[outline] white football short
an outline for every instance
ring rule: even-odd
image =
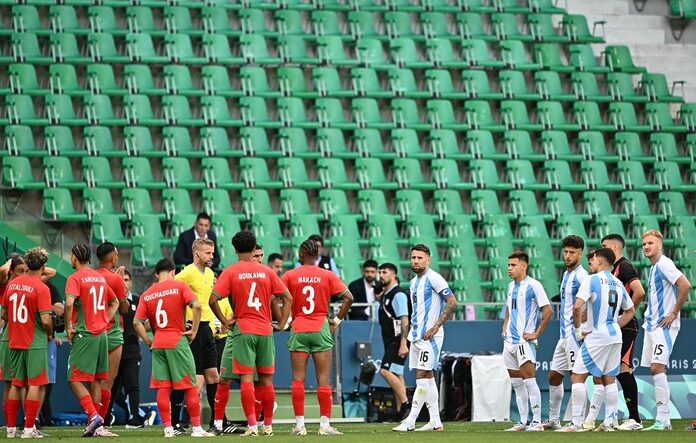
[[[673,347],[677,337],[679,330],[678,328],[672,328],[666,329],[658,327],[652,331],[643,330],[645,333],[641,361],[641,366],[650,367],[652,363],[656,363],[668,366]]]
[[[551,365],[551,370],[561,373],[572,371],[577,356],[578,356],[580,347],[574,337],[568,336],[569,337],[559,339],[555,348]]]
[[[579,355],[574,364],[572,372],[578,374],[590,374],[595,377],[608,376],[618,376],[621,363],[621,343],[594,345],[583,342],[580,350]]]
[[[433,370],[438,366],[444,336],[435,337],[427,341],[425,340],[418,340],[411,343],[409,354],[409,366],[411,370],[424,370],[428,371]]]
[[[526,362],[530,362],[536,365],[536,347],[533,343],[526,342],[519,344],[512,344],[504,341],[503,357],[506,368],[512,370],[519,370],[522,365]]]

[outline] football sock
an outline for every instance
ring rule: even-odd
[[[605,385],[605,417],[604,422],[605,426],[613,425],[614,419],[617,413],[618,403],[618,388],[616,382],[609,385]]]
[[[666,374],[664,373],[654,374],[653,377],[656,403],[657,409],[656,420],[660,420],[667,425],[669,421],[669,410],[670,392]]]
[[[34,427],[39,408],[39,400],[25,400],[24,404],[25,416],[25,429],[31,429]]]
[[[83,409],[87,415],[88,419],[90,419],[95,415],[97,415],[97,412],[91,397],[88,393],[79,399],[80,404]]]
[[[515,392],[516,402],[518,408],[520,419],[519,418],[520,423],[526,424],[528,417],[528,407],[529,401],[528,392],[526,386],[521,378],[512,378],[511,380],[512,386]]]
[[[533,422],[541,423],[541,393],[535,378],[531,378],[526,380],[525,378],[524,383],[527,389],[528,394],[533,418]]]
[[[437,385],[434,378],[427,379],[429,385],[427,391],[427,397],[426,401],[430,417],[429,422],[437,428],[442,426],[440,418],[439,401],[439,394],[438,390]]]
[[[587,415],[586,420],[594,422],[597,418],[603,402],[604,402],[605,391],[605,387],[597,383],[594,387],[594,391],[592,397],[589,410]]]
[[[412,406],[408,417],[404,420],[406,424],[410,427],[414,426],[422,408],[426,402],[428,386],[428,379],[416,379],[416,389],[413,396],[412,402]]]
[[[172,422],[171,417],[170,394],[170,388],[159,388],[157,391],[156,400],[158,409],[162,423],[165,428],[170,427]]]
[[[560,420],[560,412],[564,395],[564,388],[562,384],[557,386],[549,385],[550,403],[549,420],[553,421],[556,420]]]
[[[253,383],[247,382],[242,382],[240,388],[240,392],[242,407],[249,426],[255,428],[257,424],[255,409],[255,405],[256,401],[254,390]]]
[[[218,385],[214,402],[215,403],[214,410],[214,418],[216,421],[220,421],[224,420],[225,410],[228,403],[230,392],[229,385]]]
[[[292,381],[291,390],[291,395],[294,414],[297,417],[304,416],[304,410],[305,394],[304,381],[299,381],[295,380],[297,381]]]
[[[629,418],[639,423],[642,422],[638,410],[638,389],[636,380],[634,374],[629,372],[619,373],[617,378],[622,388],[626,405],[629,412]]]
[[[196,386],[190,388],[185,391],[185,398],[186,408],[188,412],[191,422],[192,427],[196,428],[201,426],[201,410],[198,390]]]
[[[587,397],[587,389],[585,383],[572,383],[572,418],[573,424],[577,427],[581,427],[583,423],[583,411],[584,407]]]
[[[219,384],[216,383],[212,384],[206,384],[206,393],[207,401],[212,412],[215,408],[215,403],[216,393],[218,385]]]
[[[320,413],[320,417],[325,417],[329,420],[331,416],[332,400],[332,394],[330,386],[319,386],[317,389],[317,397],[319,405]]]
[[[111,395],[111,391],[109,390],[101,389],[101,398],[100,407],[98,411],[100,415],[105,419],[108,411]]]
[[[20,400],[16,400],[8,399],[5,406],[6,422],[6,426],[9,428],[16,428],[17,417],[20,405]]]
[[[170,397],[171,401],[171,414],[172,424],[175,425],[179,424],[181,421],[181,409],[183,408],[185,391],[181,390],[173,390]]]
[[[274,404],[275,402],[275,388],[271,385],[269,386],[261,386],[257,387],[257,392],[260,398],[258,399],[262,402],[264,415],[264,426],[271,426],[272,424]]]

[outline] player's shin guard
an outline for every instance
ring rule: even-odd
[[[291,392],[292,402],[294,414],[297,417],[303,417],[304,415],[305,392],[304,381],[296,380],[292,382],[291,388]]]
[[[240,392],[242,407],[249,426],[257,426],[257,421],[255,411],[255,406],[256,400],[255,396],[253,383],[247,382],[242,382],[240,388]]]
[[[16,400],[8,399],[5,405],[5,412],[6,426],[9,428],[16,428],[17,417],[20,405],[20,400]]]
[[[573,424],[577,427],[581,427],[583,422],[583,410],[587,397],[587,389],[584,383],[572,383],[572,416]]]
[[[274,404],[275,402],[275,388],[272,385],[268,386],[257,386],[256,391],[263,406],[264,418],[264,426],[271,426],[272,424]]]
[[[557,386],[549,385],[550,403],[549,420],[560,420],[560,412],[562,405],[564,394],[564,388],[562,384]]]
[[[194,386],[194,387],[187,389],[185,393],[185,402],[187,411],[188,411],[191,422],[191,424],[194,428],[201,426],[201,410],[198,392],[198,388]]]
[[[413,396],[411,409],[409,415],[404,421],[409,427],[413,427],[419,415],[422,408],[427,400],[427,392],[429,385],[428,379],[416,379],[416,389]]]
[[[614,417],[616,416],[618,407],[618,388],[616,382],[609,385],[605,385],[605,413],[604,426],[612,426],[614,422]]]
[[[603,385],[597,384],[594,386],[594,390],[586,420],[594,422],[597,418],[601,407],[604,401],[605,393],[605,389]]]
[[[527,389],[528,394],[533,418],[533,422],[540,423],[541,421],[541,393],[535,378],[531,378],[526,380],[525,378],[524,383]]]
[[[215,397],[214,418],[216,420],[224,420],[225,412],[226,408],[229,398],[230,392],[229,385],[219,384],[217,388]]]
[[[319,405],[320,413],[320,417],[325,417],[329,420],[331,418],[332,400],[332,392],[330,386],[319,386],[317,389],[317,397]]]
[[[39,401],[35,400],[25,400],[24,404],[25,416],[25,429],[30,429],[34,427],[38,413],[39,409]]]
[[[529,397],[528,392],[523,380],[520,378],[512,378],[511,381],[512,386],[515,392],[516,402],[518,410],[520,417],[520,423],[526,423],[528,419],[529,403]]]
[[[638,389],[636,380],[634,374],[630,372],[625,372],[618,375],[617,379],[622,388],[625,401],[629,414],[629,418],[639,423],[642,422],[638,410]]]
[[[653,378],[657,411],[656,416],[656,420],[662,421],[664,424],[668,424],[669,420],[669,410],[670,392],[666,374],[665,373],[653,374]]]
[[[100,408],[98,409],[98,413],[104,418],[106,417],[111,397],[111,391],[109,390],[101,389],[101,395]]]
[[[158,409],[163,426],[167,428],[172,426],[171,414],[170,393],[170,388],[159,388],[157,391],[156,400]]]
[[[86,394],[79,399],[80,404],[89,419],[90,419],[97,414],[97,411],[90,395]]]

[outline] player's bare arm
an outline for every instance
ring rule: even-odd
[[[40,276],[40,280],[45,283],[52,279],[57,273],[57,272],[54,268],[46,267],[45,268]]]
[[[434,337],[439,330],[456,310],[458,304],[454,296],[451,296],[445,299],[445,305],[443,309],[443,313],[435,325],[424,334],[423,339],[427,341]]]
[[[125,298],[119,302],[118,310],[120,314],[124,314],[128,312],[130,308],[130,304],[127,298],[127,297]]]
[[[663,320],[660,325],[663,328],[669,328],[674,321],[679,317],[681,309],[687,298],[691,285],[687,278],[682,275],[675,284],[677,288],[677,298],[676,303],[673,310]]]
[[[107,311],[109,321],[113,320],[115,316],[117,311],[119,311],[120,302],[116,299],[112,299],[109,303],[108,308],[108,313]],[[123,311],[120,312],[123,313]]]
[[[270,305],[271,309],[272,319],[277,320],[275,321],[280,321],[280,320],[282,316],[282,310],[280,304],[280,298],[276,298],[272,300]]]
[[[219,305],[219,300],[223,300],[222,296],[213,291],[209,300],[209,306],[216,317],[220,322],[226,329],[231,330],[234,324],[234,321],[224,316],[221,309]]]
[[[40,315],[42,326],[47,335],[49,341],[51,337],[53,332],[53,322],[52,317],[50,313],[42,313]]]
[[[400,347],[398,352],[400,357],[404,357],[408,355],[409,351],[407,343],[407,339],[410,328],[410,321],[408,316],[400,316]]]
[[[189,301],[189,307],[191,307],[193,313],[192,318],[192,324],[191,328],[181,334],[187,337],[190,343],[194,340],[198,330],[202,313],[202,308],[200,303],[196,299]]]
[[[550,305],[547,305],[541,308],[541,319],[536,331],[532,333],[524,333],[523,338],[528,341],[537,340],[544,330],[548,324],[552,315],[552,311]]]
[[[628,310],[623,311],[623,312],[619,317],[617,321],[620,327],[622,328],[631,321],[631,320],[635,315],[635,307],[634,309],[633,307]]]
[[[585,335],[591,333],[580,330],[582,320],[584,315],[586,314],[585,309],[585,301],[579,297],[576,300],[573,311],[573,323],[574,323],[576,339],[579,341],[583,339]]]
[[[285,290],[284,292],[278,295],[273,295],[271,301],[273,303],[274,298],[283,299],[283,305],[281,313],[281,317],[278,323],[273,325],[274,329],[279,330],[284,330],[286,326],[289,317],[291,313],[293,299],[288,290]]]
[[[135,331],[138,336],[149,349],[152,345],[152,341],[149,337],[146,331],[144,324],[142,320],[136,318],[133,322],[133,326]]]
[[[509,320],[510,313],[507,304],[506,304],[504,321],[502,326],[501,335],[501,339],[505,339],[505,331],[506,331]]]
[[[68,340],[68,342],[72,344],[72,340],[75,333],[75,330],[72,323],[72,317],[74,306],[74,296],[70,294],[66,294],[65,299],[65,308],[64,312],[65,324],[65,329]]]
[[[4,282],[6,280],[9,273],[12,259],[8,259],[1,267],[0,265],[0,282]]]
[[[637,309],[643,300],[645,295],[645,291],[639,279],[634,279],[629,285],[631,291],[632,297],[632,301],[635,309]]]
[[[1,318],[3,322],[3,329],[6,324],[7,324],[8,320],[8,316],[7,309],[4,308],[2,309]]]
[[[336,316],[341,321],[345,319],[348,312],[354,301],[352,293],[346,289],[338,296],[342,298],[342,303]],[[333,319],[329,319],[330,327],[330,332],[333,334],[339,326],[340,322],[338,323],[334,322]]]

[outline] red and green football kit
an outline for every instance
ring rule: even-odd
[[[123,345],[123,329],[122,322],[123,320],[121,315],[117,310],[113,320],[110,321],[107,327],[107,332],[108,350],[111,351]],[[107,283],[114,293],[119,303],[127,298],[127,292],[123,278],[114,272],[104,268],[99,268],[95,270],[106,279]]]

